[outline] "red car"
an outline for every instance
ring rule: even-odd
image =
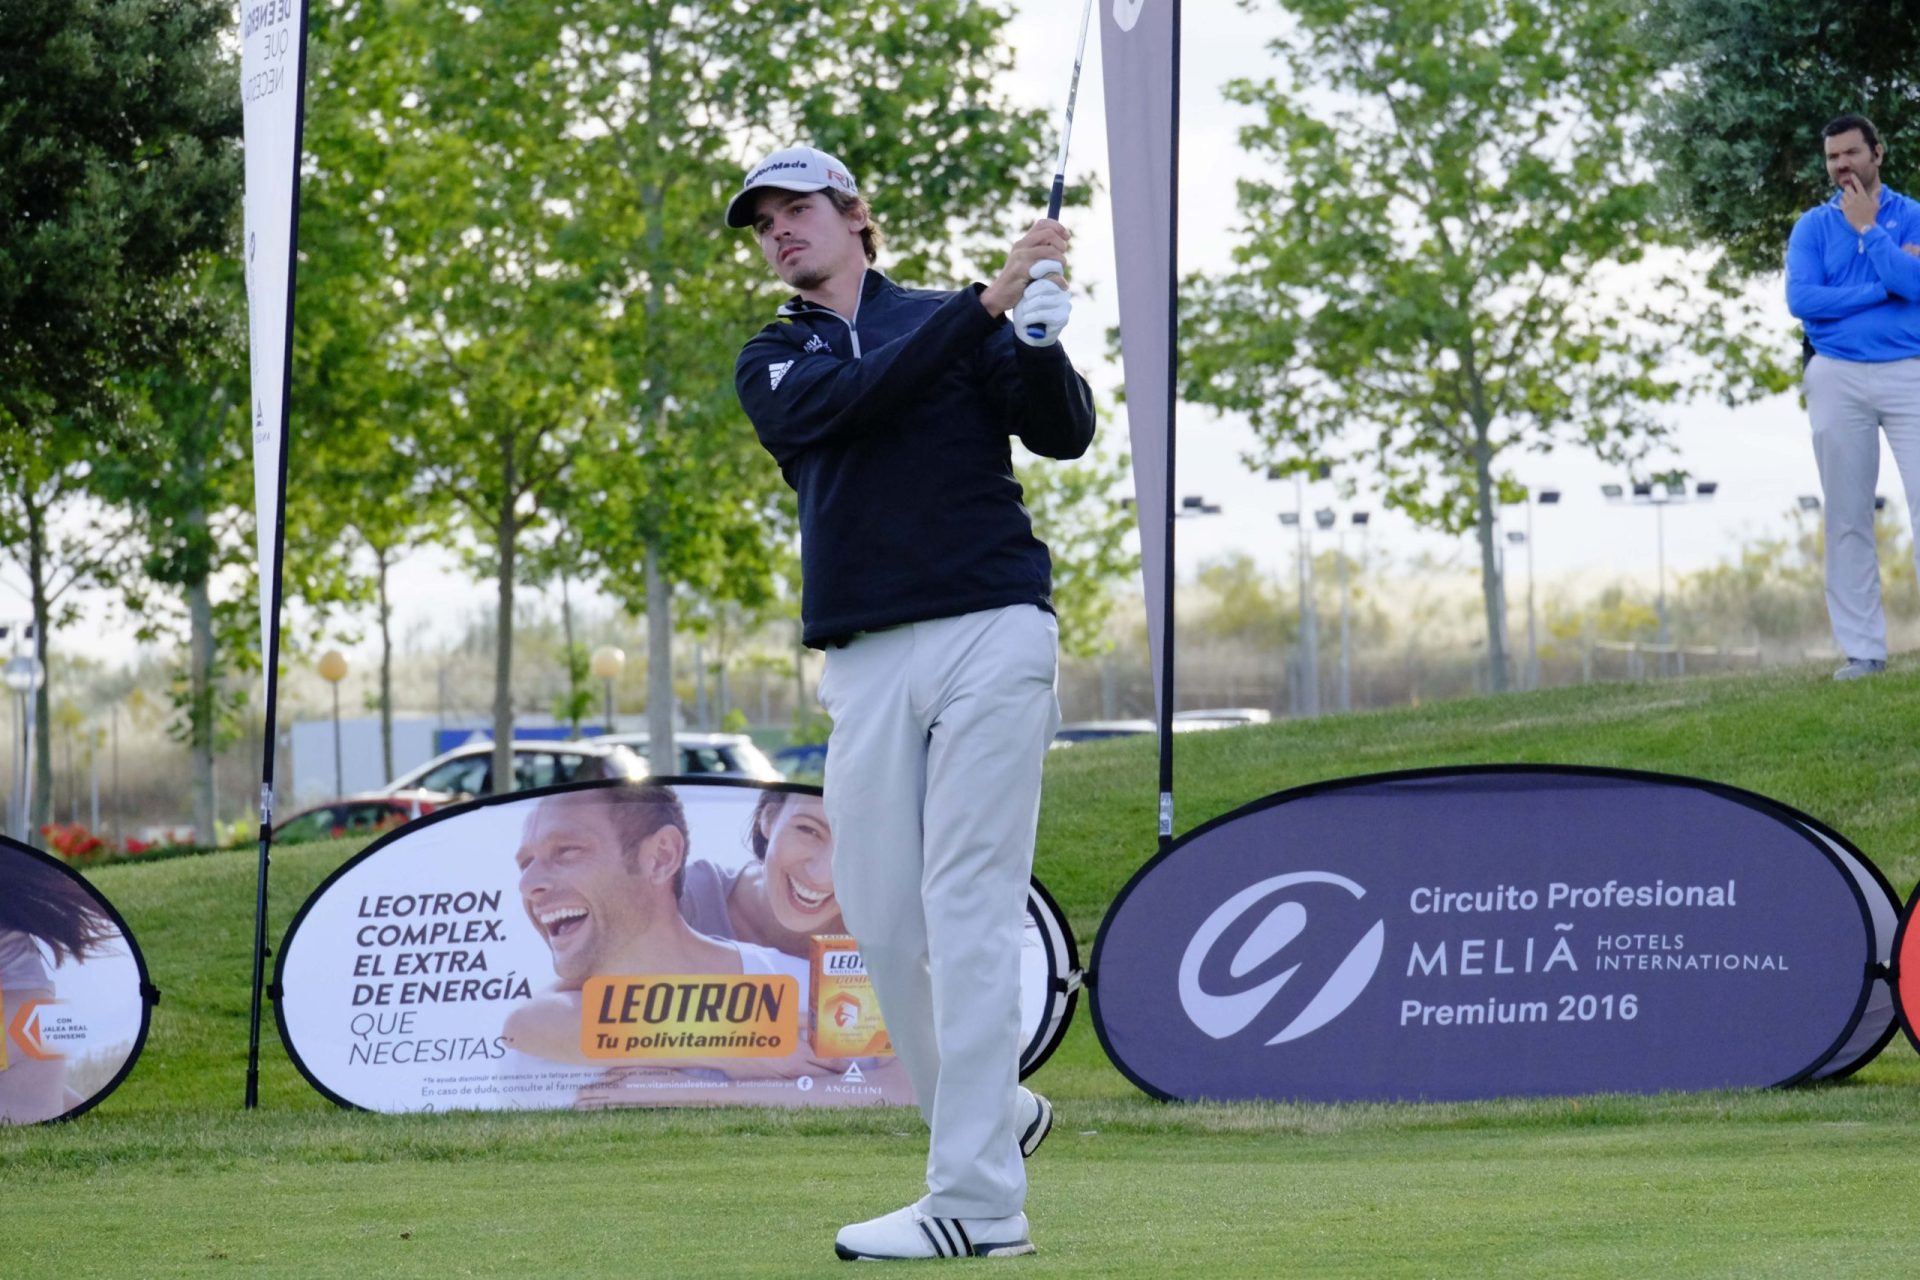
[[[291,844],[340,838],[357,838],[367,841],[432,811],[443,800],[438,794],[402,793],[393,795],[349,797],[306,809],[283,820],[273,828],[274,843]]]

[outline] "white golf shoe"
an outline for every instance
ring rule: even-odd
[[[998,1219],[942,1218],[924,1214],[916,1203],[879,1217],[841,1228],[835,1240],[836,1255],[843,1260],[895,1260],[979,1257],[1008,1257],[1035,1253],[1024,1212]]]
[[[1019,1146],[1023,1158],[1031,1157],[1049,1134],[1053,1123],[1053,1109],[1045,1097],[1022,1087],[1018,1090],[1022,1105],[1021,1116],[1017,1124],[1020,1133]]]

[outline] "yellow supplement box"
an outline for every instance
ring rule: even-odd
[[[815,1056],[823,1058],[866,1058],[892,1055],[891,1042],[857,942],[849,935],[816,935],[811,940],[810,971],[813,1012],[812,1045]]]

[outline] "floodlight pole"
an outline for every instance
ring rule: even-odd
[[[1352,710],[1351,693],[1350,589],[1349,567],[1345,551],[1345,530],[1336,534],[1340,569],[1341,604],[1340,609],[1340,654],[1338,668],[1338,710],[1344,714]]]
[[[1300,713],[1304,718],[1318,717],[1320,710],[1319,701],[1320,685],[1318,659],[1318,622],[1312,586],[1311,538],[1308,529],[1309,514],[1305,502],[1305,483],[1303,474],[1296,473],[1296,508],[1299,514],[1300,643],[1301,688]]]
[[[1671,656],[1668,651],[1670,644],[1670,632],[1665,583],[1664,558],[1664,519],[1665,501],[1655,501],[1658,588],[1657,605],[1661,671],[1663,676],[1672,674]]]
[[[1527,598],[1528,618],[1528,667],[1526,688],[1536,691],[1539,687],[1539,670],[1535,599],[1534,535],[1532,515],[1533,507],[1533,494],[1529,489],[1526,508],[1526,531],[1528,586]]]

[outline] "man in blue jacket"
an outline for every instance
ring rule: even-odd
[[[1884,671],[1887,650],[1874,525],[1874,503],[1880,463],[1880,433],[1884,431],[1907,493],[1913,527],[1920,527],[1920,205],[1879,181],[1885,150],[1873,125],[1861,115],[1834,119],[1822,131],[1828,173],[1838,191],[1832,200],[1801,215],[1791,235],[1787,255],[1787,298],[1790,311],[1801,320],[1812,351],[1802,378],[1824,499],[1826,543],[1826,597],[1836,645],[1847,659],[1834,678],[1852,679]]]
[[[952,292],[904,289],[873,269],[880,233],[847,168],[826,152],[800,146],[775,153],[749,171],[726,216],[729,226],[750,227],[769,266],[796,293],[740,352],[734,373],[741,404],[799,500],[804,641],[827,655],[819,696],[834,721],[826,763],[825,801],[835,840],[833,878],[847,926],[859,943],[896,1050],[931,1130],[926,1195],[908,1206],[839,1231],[835,1251],[845,1259],[997,1256],[1030,1253],[1023,1163],[1052,1125],[1048,1102],[1018,1085],[1020,953],[1045,750],[1059,722],[1049,552],[1034,535],[1013,470],[1010,436],[1040,455],[1069,460],[1089,448],[1095,425],[1090,391],[1057,342],[1071,309],[1063,283],[1070,231],[1043,218],[1015,243],[993,281]]]

